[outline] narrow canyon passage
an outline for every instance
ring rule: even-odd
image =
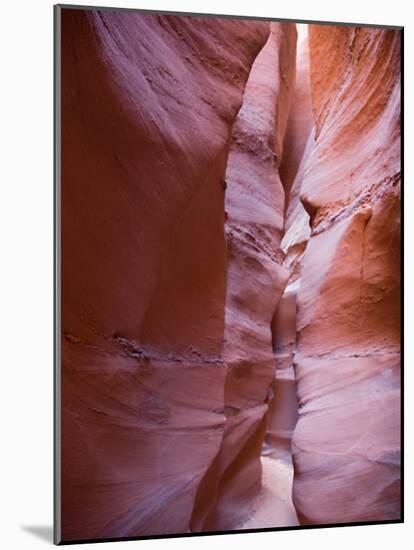
[[[274,134],[279,131],[274,152],[276,160],[271,167],[279,191],[277,195],[273,187],[267,187],[274,200],[272,207],[279,213],[279,228],[276,223],[268,240],[273,239],[280,274],[276,282],[270,281],[267,286],[272,289],[277,301],[272,310],[269,299],[266,303],[273,314],[271,318],[271,338],[272,360],[275,370],[267,398],[266,426],[261,456],[262,476],[262,489],[254,500],[250,517],[239,525],[240,529],[297,525],[298,521],[292,500],[293,470],[291,442],[298,415],[295,375],[293,363],[296,346],[296,300],[300,281],[290,261],[286,261],[286,250],[282,249],[288,228],[287,217],[288,206],[296,205],[296,212],[289,222],[296,232],[301,226],[306,240],[309,233],[309,218],[299,204],[298,196],[290,193],[305,151],[306,143],[313,127],[313,118],[311,105],[307,25],[297,25],[298,32],[291,30],[291,38],[285,34],[282,39],[286,42],[290,38],[292,42],[291,48],[279,48],[279,55],[273,54],[273,59],[278,65],[272,74],[279,72],[280,79],[273,82],[273,89],[279,100],[266,105],[269,110],[274,106],[278,116],[268,114]],[[259,55],[253,66],[245,92],[244,107],[251,82],[257,72],[269,74],[269,68],[265,71]],[[252,215],[256,215],[256,233],[258,223],[263,224],[263,210],[259,206]],[[239,201],[243,195],[238,188],[232,202]],[[263,95],[263,89],[255,88],[255,97]],[[250,102],[250,121],[256,119]],[[259,187],[266,188],[262,174],[262,179],[258,183]],[[300,187],[301,172],[294,186]],[[247,207],[251,213],[252,204],[250,200]],[[299,243],[306,247],[305,242],[298,238]],[[255,135],[259,134],[259,129],[255,126]],[[264,288],[260,287],[260,293],[264,295]],[[257,163],[257,156],[250,162]],[[266,106],[261,105],[263,115]],[[277,32],[275,23],[273,32]]]
[[[104,11],[68,10],[62,18],[62,361],[62,532],[65,540],[120,537],[399,519],[400,384],[400,125],[400,34],[393,30]]]
[[[279,286],[273,286],[279,302],[272,321],[273,348],[276,370],[268,412],[264,448],[262,452],[262,490],[256,498],[250,518],[240,528],[370,520],[380,517],[395,519],[400,515],[399,466],[399,234],[399,189],[400,173],[398,152],[399,76],[396,61],[400,43],[395,33],[355,29],[330,31],[325,27],[310,25],[299,25],[296,59],[296,76],[288,110],[289,116],[284,139],[283,154],[276,152],[282,162],[277,167],[285,193],[281,264],[287,273],[281,297]],[[365,135],[371,135],[376,144],[375,155],[384,159],[381,168],[360,148],[359,156],[348,157],[360,141],[365,144]],[[385,203],[392,212],[380,246],[378,238],[379,225]],[[337,177],[337,190],[324,197],[324,177],[330,190]],[[327,83],[333,87],[331,94],[318,105],[318,94],[326,94]],[[368,223],[371,229],[370,245],[365,242]],[[376,410],[379,402],[388,404],[388,410]],[[370,96],[360,96],[369,82]],[[377,315],[391,307],[383,318]],[[336,162],[343,170],[338,175]],[[377,220],[370,220],[374,210]]]

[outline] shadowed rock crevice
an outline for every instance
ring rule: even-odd
[[[283,257],[280,247],[283,225],[284,192],[278,173],[295,78],[296,32],[295,25],[271,23],[269,38],[252,66],[243,97],[243,103],[234,124],[226,171],[225,207],[227,212],[226,227],[228,251],[228,270],[223,358],[228,367],[224,390],[225,411],[232,411],[226,417],[226,425],[220,456],[220,479],[217,505],[207,527],[213,530],[235,528],[252,513],[252,505],[261,488],[261,465],[260,458],[265,431],[269,392],[275,372],[270,323],[286,282],[286,273],[282,266]]]

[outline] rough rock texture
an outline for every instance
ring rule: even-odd
[[[145,15],[127,12],[63,10],[62,15],[62,372],[62,535],[64,540],[187,532],[209,502],[199,498],[202,483],[222,445],[229,397],[224,398],[227,369],[221,358],[224,336],[227,256],[224,229],[224,193],[222,188],[233,122],[239,109],[250,66],[269,35],[269,23],[223,19]]]
[[[400,35],[399,31],[310,25],[309,39],[312,96],[316,142],[306,161],[301,191],[301,199],[310,216],[312,233],[305,252],[298,295],[297,342],[295,365],[299,404],[299,418],[293,441],[295,473],[293,496],[301,523],[332,523],[398,519],[400,515],[399,469],[400,427],[399,377],[400,373],[400,284],[399,275],[400,226],[400,141],[399,137],[400,91]]]
[[[282,258],[280,244],[283,228],[284,191],[278,173],[294,80],[296,45],[296,30],[293,24],[271,24],[271,35],[253,65],[246,88],[242,106],[235,123],[226,174],[226,230],[228,241],[228,275],[223,356],[227,367],[224,396],[226,421],[223,443],[212,472],[206,478],[205,489],[211,504],[212,511],[196,529],[229,529],[238,525],[243,514],[247,517],[261,484],[260,454],[263,442],[270,385],[274,376],[275,366],[272,348],[271,321],[286,282],[286,273],[281,266]]]

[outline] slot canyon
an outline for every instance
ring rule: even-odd
[[[400,519],[400,31],[391,29],[141,13],[69,9],[61,11],[61,358],[61,527],[63,541],[393,520]]]

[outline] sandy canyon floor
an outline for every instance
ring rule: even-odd
[[[299,525],[292,499],[293,467],[290,454],[286,451],[269,447],[264,449],[261,457],[262,471],[262,488],[260,493],[256,498],[253,505],[253,512],[250,517],[239,526],[238,529],[253,529],[282,527]]]

